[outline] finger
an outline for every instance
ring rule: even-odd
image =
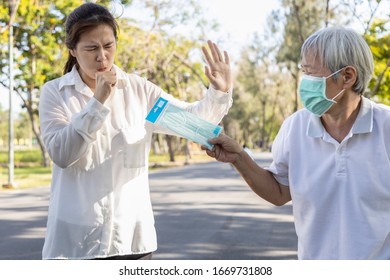
[[[117,76],[115,72],[114,72],[112,76],[111,77],[112,85],[114,86],[117,82],[118,78],[117,80]]]
[[[211,150],[208,146],[202,145],[201,146],[201,150],[203,150],[207,152],[207,151],[212,152],[216,149],[215,148],[214,146]]]
[[[106,80],[107,83],[111,84],[111,86],[115,86],[115,85],[117,82],[117,76],[115,71],[112,67],[111,70],[107,72],[104,72],[104,76]]]
[[[204,71],[206,75],[206,76],[209,80],[210,84],[212,84],[215,89],[218,89],[218,86],[216,84],[216,80],[212,73],[211,72],[209,67],[205,66],[205,71]]]
[[[202,51],[206,60],[208,65],[212,65],[213,63],[213,61],[207,49],[205,48],[207,47],[202,47]]]
[[[96,82],[102,83],[102,82],[109,85],[113,87],[116,85],[117,81],[117,79],[116,74],[111,72],[107,71],[108,72],[96,73]]]
[[[225,51],[224,50],[224,54],[225,62],[226,64],[230,65],[230,58],[227,52]]]
[[[208,143],[212,144],[213,145],[221,143],[220,142],[220,137],[222,136],[219,136],[214,138],[208,139]]]
[[[112,85],[116,84],[117,80],[116,76],[114,75],[105,75],[103,76],[103,75],[101,76],[104,82],[108,84]]]
[[[223,61],[223,58],[221,53],[218,47],[214,42],[213,44],[214,48],[216,51],[218,57],[218,61]]]
[[[206,149],[206,154],[211,157],[215,158],[216,157],[216,153],[213,151],[209,151],[211,150]]]
[[[210,70],[208,66],[205,66],[205,74],[207,78],[208,78],[211,83],[213,83],[215,79],[214,78],[212,75]]]
[[[208,43],[208,45],[212,55],[214,61],[219,61],[218,53],[217,52],[215,48],[216,45],[213,42],[209,40]]]

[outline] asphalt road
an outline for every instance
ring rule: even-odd
[[[223,260],[233,259],[242,260],[269,259],[296,259],[296,249],[297,239],[294,228],[291,203],[279,208],[264,201],[253,193],[236,171],[230,165],[213,161],[208,163],[196,164],[151,172],[150,176],[151,194],[156,223],[159,248],[154,254],[153,260]],[[49,192],[49,187],[22,190],[0,190],[0,259],[23,260],[41,259],[41,252],[45,230]],[[269,153],[254,154],[257,161],[261,166],[266,166],[272,161]]]

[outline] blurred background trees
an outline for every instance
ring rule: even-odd
[[[299,64],[300,47],[309,34],[323,27],[337,25],[352,27],[363,35],[372,49],[375,61],[375,73],[366,96],[390,106],[390,33],[389,29],[390,12],[384,9],[390,0],[274,0],[280,2],[280,8],[269,15],[265,29],[256,32],[233,64],[235,76],[233,107],[223,121],[225,133],[251,148],[268,150],[283,120],[301,107],[297,92],[300,77]],[[116,63],[128,72],[132,72],[147,78],[175,96],[191,102],[202,97],[208,86],[204,72],[204,62],[200,54],[200,48],[206,41],[208,32],[218,29],[218,23],[211,19],[206,19],[201,5],[195,0],[132,0],[126,1],[95,1],[106,6],[114,13],[120,25],[120,30]],[[41,140],[37,108],[41,86],[49,80],[61,76],[68,53],[64,43],[64,23],[68,13],[85,1],[77,0],[71,1],[21,0],[14,21],[15,92],[22,104],[21,114],[15,125],[15,141],[22,143],[24,137],[41,149],[43,166],[49,165],[49,158]],[[0,0],[0,84],[8,89],[8,41],[9,24],[8,1]],[[175,160],[174,155],[185,151],[185,140],[174,137],[154,135],[153,153],[169,153],[171,162]],[[7,149],[7,108],[0,107],[0,148]],[[145,14],[142,20],[126,17],[125,9],[138,9]],[[192,149],[199,148],[195,144]]]
[[[340,1],[322,0],[280,0],[281,8],[272,12],[268,19],[268,23],[264,31],[254,34],[253,40],[243,52],[238,63],[237,79],[235,85],[235,103],[227,118],[231,123],[227,133],[249,147],[268,149],[283,120],[289,115],[302,107],[298,95],[298,85],[301,73],[299,69],[300,57],[300,48],[306,38],[316,30],[329,26],[340,25],[352,28],[361,33],[369,44],[374,56],[375,72],[366,95],[376,101],[390,105],[390,90],[389,86],[390,78],[390,50],[390,21],[389,0],[344,0]]]

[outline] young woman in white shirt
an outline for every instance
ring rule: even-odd
[[[105,7],[91,3],[86,3],[75,9],[68,17],[66,24],[66,44],[69,50],[69,58],[64,70],[64,76],[44,84],[41,93],[39,111],[43,139],[53,163],[53,171],[46,237],[42,255],[44,259],[151,259],[151,253],[157,249],[156,233],[149,192],[148,173],[148,157],[153,132],[168,132],[145,121],[146,116],[159,97],[167,99],[175,105],[193,113],[215,124],[219,123],[232,104],[232,78],[229,57],[226,52],[222,55],[214,43],[208,42],[209,50],[202,48],[208,64],[205,73],[211,84],[204,98],[194,103],[189,103],[178,100],[147,80],[133,74],[128,74],[114,64],[116,51],[118,26],[114,18]]]

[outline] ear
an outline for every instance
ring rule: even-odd
[[[357,72],[355,67],[351,66],[348,66],[344,69],[343,74],[343,79],[344,87],[345,89],[349,89],[352,88],[356,81],[357,77]]]
[[[73,57],[76,57],[74,49],[70,49],[69,52]]]

